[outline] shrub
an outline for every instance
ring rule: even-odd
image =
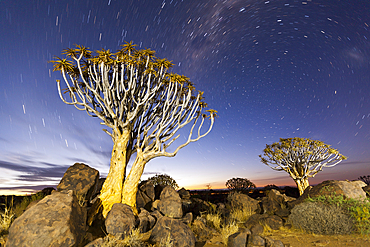
[[[342,209],[335,205],[330,205],[319,202],[305,202],[296,206],[292,209],[291,213],[288,218],[288,222],[292,224],[295,227],[311,233],[328,235],[331,234],[350,234],[355,228],[355,222],[351,216],[342,211]]]
[[[357,200],[350,198],[346,198],[342,195],[336,195],[334,191],[331,195],[323,195],[316,197],[312,198],[308,198],[305,200],[315,202],[319,202],[323,203],[327,205],[334,205],[339,208],[348,215],[351,216],[352,220],[354,221],[357,232],[363,235],[370,234],[370,200],[368,197],[363,201]]]

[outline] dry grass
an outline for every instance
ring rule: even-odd
[[[219,231],[221,228],[221,220],[222,222],[221,215],[219,214],[207,214],[206,217],[207,223],[212,227]]]
[[[254,214],[250,208],[249,209],[245,209],[243,210],[239,209],[235,209],[231,211],[229,218],[230,221],[236,221],[238,223],[244,223],[248,220],[250,216]]]
[[[159,247],[173,247],[173,240],[170,235],[170,234],[169,232],[166,239],[162,239],[159,245]]]
[[[14,219],[15,215],[13,212],[13,199],[9,207],[5,204],[1,204],[5,206],[4,211],[5,212],[0,212],[0,235],[2,235],[2,233],[7,233],[9,228],[11,224]]]
[[[220,231],[222,242],[227,246],[229,236],[235,233],[239,230],[238,224],[234,221],[231,221],[231,222],[221,228]]]
[[[105,240],[105,242],[100,246],[105,247],[142,247],[147,245],[142,241],[142,234],[141,234],[139,229],[133,229],[129,235],[124,238],[126,239],[121,240],[116,238],[113,236],[108,236]]]

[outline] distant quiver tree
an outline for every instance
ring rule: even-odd
[[[176,189],[179,187],[177,183],[173,178],[166,174],[158,174],[154,176],[147,179],[149,180],[146,180],[152,182],[154,186],[157,185],[167,186],[168,185]]]
[[[256,188],[255,184],[248,179],[246,178],[234,178],[227,180],[227,181],[225,185],[229,190],[234,191],[241,192],[245,192],[251,189],[252,188]]]
[[[309,185],[308,178],[313,177],[325,167],[332,167],[336,165],[347,158],[334,149],[329,145],[317,140],[313,140],[305,138],[300,138],[296,137],[286,139],[280,138],[280,141],[267,146],[263,151],[263,155],[259,155],[261,162],[278,171],[286,171],[295,182],[297,185],[300,195],[302,195],[304,191]]]
[[[101,124],[106,126],[111,130],[103,129],[112,139],[114,144],[112,152],[109,172],[99,197],[101,203],[103,215],[105,218],[114,203],[122,203],[130,205],[136,214],[136,195],[140,178],[147,162],[156,157],[161,156],[174,157],[181,148],[206,136],[213,127],[216,111],[211,109],[205,110],[207,106],[203,98],[203,92],[195,90],[193,83],[187,77],[169,72],[173,64],[168,60],[155,57],[155,51],[148,49],[136,50],[134,44],[126,42],[115,54],[106,49],[97,50],[95,54],[88,48],[78,45],[74,48],[63,49],[64,58],[55,57],[53,70],[61,72],[66,88],[62,89],[60,79],[56,82],[61,100],[68,105],[73,105],[79,110],[86,111],[89,116],[96,117],[102,120]],[[189,133],[183,142],[179,141],[179,130],[188,125],[189,123]],[[136,157],[129,173],[126,177],[126,167],[130,158],[135,152]],[[171,153],[166,150],[175,142],[177,146]],[[205,125],[206,131],[201,131],[207,117],[211,121]],[[195,127],[197,129],[196,134],[192,134]]]

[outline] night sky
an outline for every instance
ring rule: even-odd
[[[107,175],[113,143],[110,137],[101,130],[100,120],[63,103],[58,95],[56,79],[62,79],[60,72],[52,72],[52,64],[47,62],[60,55],[63,49],[79,44],[94,50],[104,48],[116,52],[125,41],[132,41],[140,47],[154,49],[158,57],[172,60],[174,64],[173,72],[186,75],[204,95],[209,107],[219,111],[212,133],[199,141],[188,145],[173,158],[156,158],[147,164],[143,178],[165,173],[175,179],[180,186],[189,189],[205,189],[208,183],[213,188],[223,188],[227,180],[234,177],[248,178],[258,186],[270,184],[283,185],[295,185],[286,172],[277,172],[260,162],[259,155],[266,146],[282,138],[299,137],[320,140],[330,145],[349,158],[333,168],[326,168],[315,177],[310,179],[310,184],[316,184],[328,179],[351,180],[370,173],[370,0],[313,0],[309,1],[279,0],[262,1],[258,0],[68,0],[0,0],[0,194],[30,193],[43,188],[57,185],[67,168],[77,162],[82,162],[100,171],[102,178]]]

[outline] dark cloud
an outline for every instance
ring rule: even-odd
[[[5,161],[0,161],[0,168],[3,168],[23,173],[16,178],[17,181],[26,181],[30,182],[43,181],[48,181],[56,179],[61,179],[67,169],[68,169],[69,165],[63,166],[42,162],[41,164],[47,167],[39,167],[40,163],[33,165],[29,165],[35,162],[28,163],[28,165],[24,165],[16,163]]]

